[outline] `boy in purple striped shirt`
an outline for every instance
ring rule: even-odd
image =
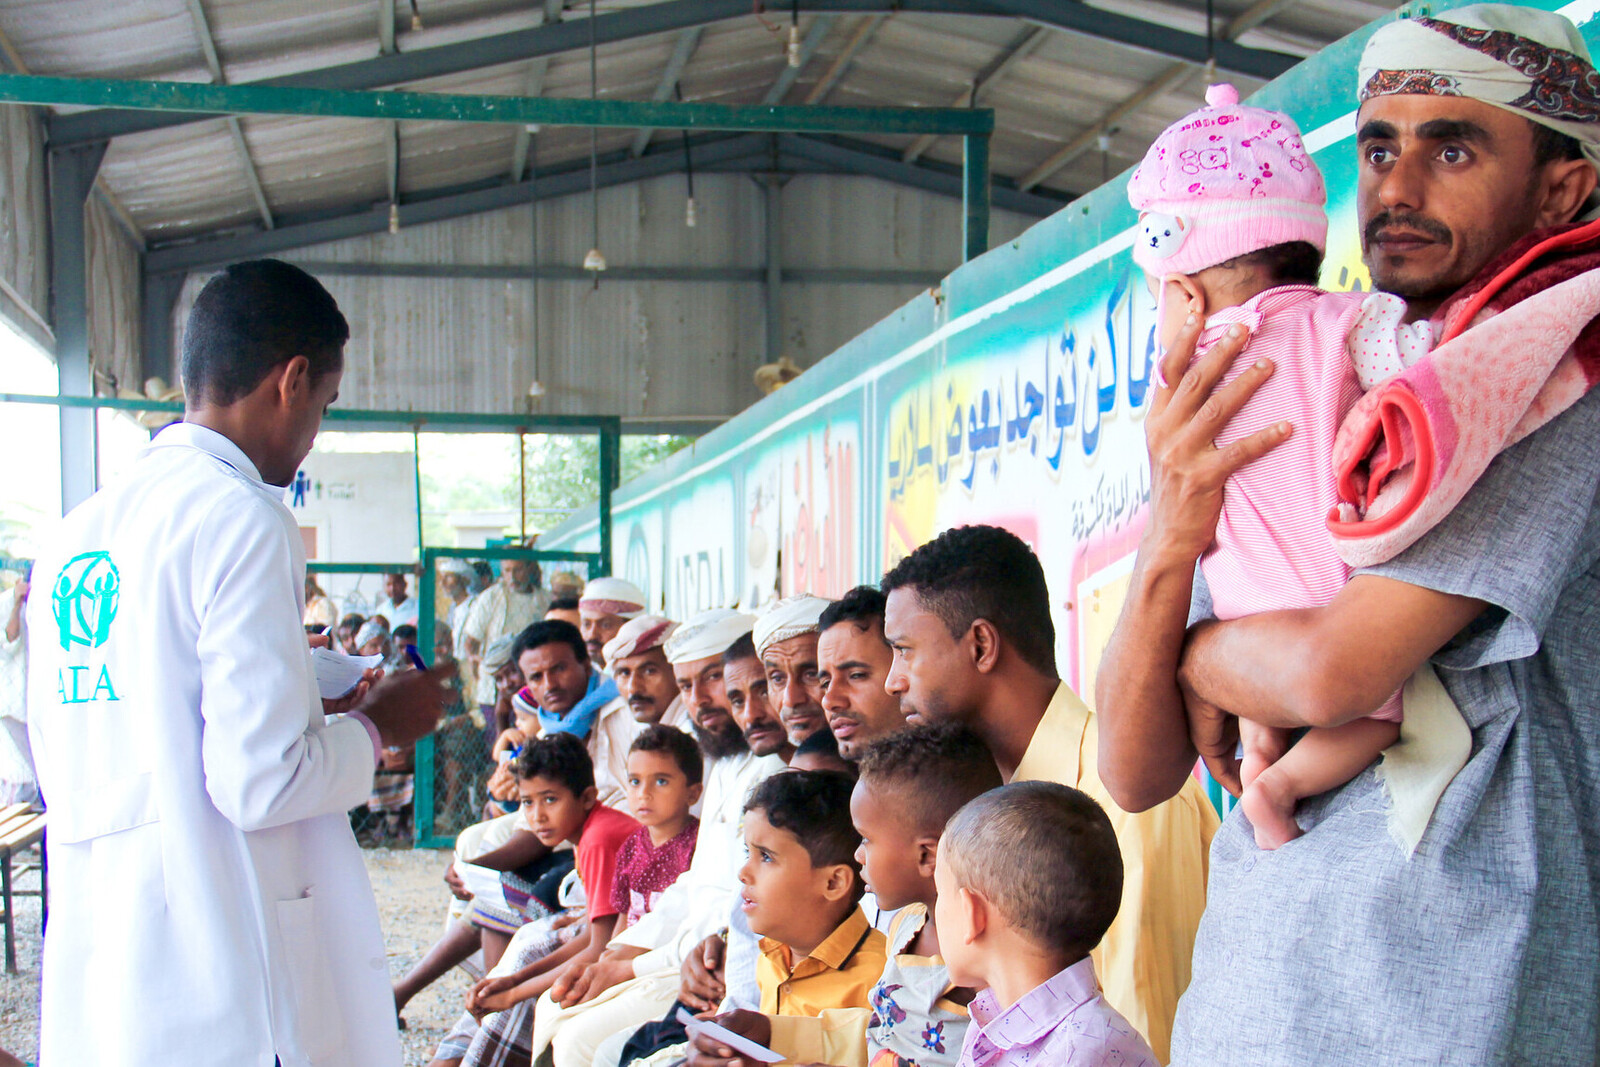
[[[1123,875],[1121,856],[1108,815],[1085,793],[1055,783],[1029,780],[995,789],[968,803],[950,819],[938,849],[936,920],[941,950],[953,984],[982,990],[973,1001],[959,1067],[1157,1067],[1157,1061],[1141,1035],[1103,999],[1089,953],[1112,923],[1120,904]]]

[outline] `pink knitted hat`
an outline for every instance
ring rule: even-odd
[[[1192,274],[1232,258],[1278,244],[1304,240],[1324,251],[1327,227],[1324,180],[1305,149],[1296,123],[1284,113],[1240,105],[1237,90],[1230,84],[1216,84],[1206,91],[1207,105],[1165,130],[1151,147],[1129,182],[1129,200],[1141,217],[1133,251],[1134,262],[1151,275]]]

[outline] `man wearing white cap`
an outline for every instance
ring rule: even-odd
[[[726,924],[739,888],[738,871],[744,857],[741,825],[744,800],[756,783],[785,768],[781,758],[752,756],[731,714],[722,686],[722,652],[750,631],[755,619],[729,609],[713,609],[683,623],[665,648],[707,759],[699,841],[690,869],[665,893],[650,914],[618,935],[601,959],[569,985],[558,985],[537,1004],[533,1049],[535,1059],[550,1044],[558,1067],[590,1067],[601,1041],[658,1018],[678,998],[684,961],[705,939]]]
[[[1210,442],[1271,370],[1256,366],[1207,399],[1241,344],[1223,341],[1186,371],[1197,327],[1175,342],[1145,425],[1152,459],[1152,509],[1119,626],[1099,671],[1102,776],[1120,804],[1146,808],[1174,790],[1199,751],[1211,762],[1229,757],[1234,714],[1266,727],[1337,726],[1369,713],[1429,661],[1473,733],[1411,852],[1390,837],[1395,800],[1374,768],[1298,808],[1304,836],[1271,853],[1256,849],[1248,822],[1236,810],[1217,832],[1189,987],[1176,1012],[1172,1063],[1594,1064],[1600,1049],[1600,820],[1600,751],[1594,710],[1600,706],[1600,521],[1595,504],[1600,475],[1600,395],[1577,389],[1515,443],[1501,446],[1447,514],[1387,563],[1363,569],[1324,607],[1185,626],[1209,615],[1209,595],[1194,586],[1195,561],[1213,539],[1221,486],[1231,471],[1283,439],[1269,431],[1218,452]],[[1387,23],[1368,40],[1357,77],[1358,224],[1375,287],[1406,297],[1413,318],[1432,317],[1437,336],[1447,312],[1549,235],[1575,235],[1569,248],[1546,249],[1474,316],[1462,339],[1516,321],[1517,300],[1599,271],[1594,243],[1570,224],[1592,204],[1600,152],[1600,80],[1578,29],[1558,14],[1505,5],[1480,5]],[[1594,366],[1592,329],[1551,345],[1558,308],[1483,353],[1472,374],[1510,374],[1539,360]]]
[[[775,603],[756,622],[752,634],[757,654],[767,671],[769,700],[776,706],[791,745],[797,746],[826,725],[817,656],[820,617],[831,601],[805,592],[784,598]]]
[[[639,728],[657,723],[687,730],[692,726],[689,713],[679,694],[673,669],[666,656],[665,645],[679,627],[676,623],[662,616],[644,615],[628,621],[604,647],[603,654],[621,695]]]
[[[644,614],[646,597],[638,587],[624,579],[612,577],[598,577],[588,582],[579,601],[580,628],[589,651],[590,660],[599,668],[607,668],[608,661],[604,654],[604,645],[614,637],[626,621]]]

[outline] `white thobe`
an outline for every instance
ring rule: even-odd
[[[629,807],[626,792],[628,754],[633,740],[645,728],[633,715],[626,697],[619,696],[601,708],[591,729],[588,745],[593,765],[600,803],[627,812]]]
[[[391,632],[403,625],[419,626],[419,598],[409,596],[401,604],[397,605],[387,598],[379,601],[372,611],[373,616],[382,616],[388,621]]]
[[[44,948],[40,1060],[54,1067],[168,1064],[222,1067],[327,1064],[390,1067],[401,1062],[391,990],[375,901],[346,813],[365,800],[372,786],[375,747],[360,720],[325,720],[301,623],[305,567],[301,536],[280,495],[230,440],[202,427],[178,423],[161,432],[128,472],[71,513],[36,566],[37,594],[31,597],[30,733],[49,810],[50,920]]]

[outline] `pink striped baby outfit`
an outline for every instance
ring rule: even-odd
[[[1294,425],[1293,436],[1266,455],[1238,471],[1226,482],[1215,542],[1200,560],[1217,619],[1228,620],[1267,611],[1313,607],[1329,602],[1348,580],[1351,572],[1335,552],[1324,521],[1337,502],[1331,456],[1333,441],[1345,414],[1365,390],[1392,376],[1428,351],[1428,326],[1404,326],[1405,303],[1388,294],[1336,293],[1305,285],[1287,285],[1264,291],[1243,304],[1210,315],[1198,344],[1196,359],[1237,322],[1252,332],[1248,344],[1221,381],[1232,381],[1259,359],[1271,359],[1277,369],[1214,439],[1219,449],[1286,419]],[[1399,721],[1398,695],[1373,717]]]

